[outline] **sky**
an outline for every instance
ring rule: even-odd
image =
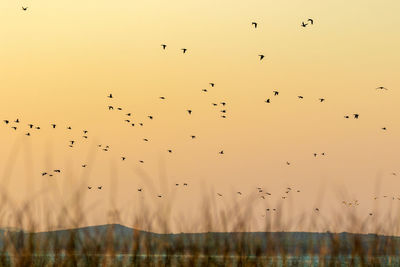
[[[2,206],[3,225],[13,224],[13,211],[28,203],[37,228],[43,229],[73,227],[74,220],[43,219],[65,212],[62,207],[82,209],[87,220],[78,225],[117,222],[143,229],[160,231],[161,225],[145,226],[131,219],[154,213],[168,219],[174,231],[204,231],[204,202],[211,204],[216,214],[239,207],[252,211],[248,218],[252,230],[262,229],[266,218],[277,215],[266,214],[266,208],[278,208],[289,222],[303,214],[308,218],[335,218],[345,210],[370,220],[369,213],[393,214],[397,208],[400,171],[399,159],[400,139],[399,109],[400,68],[399,1],[251,1],[177,1],[104,1],[39,1],[0,1],[0,117],[0,160],[2,192],[9,204]],[[306,228],[303,224],[293,224],[295,230],[324,230],[326,225]],[[261,200],[258,186],[272,195]],[[120,211],[121,219],[110,216],[109,209]],[[360,204],[353,208],[342,203],[356,200]],[[43,171],[50,173],[59,168],[62,173],[42,176]],[[28,123],[40,126],[41,130],[29,129]],[[315,24],[301,27],[311,17]],[[216,221],[215,230],[221,230],[221,225]],[[83,130],[88,130],[87,139],[83,138]],[[69,140],[75,140],[74,147],[69,147]],[[256,30],[250,23],[254,21],[258,23]],[[376,90],[381,85],[390,90]],[[133,128],[125,119],[136,123]],[[339,224],[335,230],[346,230]],[[354,113],[359,114],[359,119],[352,118]],[[286,195],[287,186],[293,190]],[[259,54],[266,55],[260,62]],[[109,151],[101,150],[108,144]],[[168,45],[164,51],[160,44]]]

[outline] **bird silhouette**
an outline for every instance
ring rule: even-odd
[[[146,138],[144,138],[143,141],[147,142],[150,141]]]
[[[308,20],[311,24],[312,26],[314,22],[314,20],[313,19],[309,18]]]
[[[304,22],[302,22],[301,26],[304,27],[306,27],[308,24]]]
[[[122,161],[125,161],[126,157],[121,157]]]
[[[221,102],[220,104],[224,106],[226,105],[226,102]]]
[[[56,124],[51,124],[52,128],[55,129],[56,128]]]
[[[151,121],[153,118],[153,116],[148,116],[148,117]]]
[[[15,126],[11,127],[12,129],[17,130],[17,128],[18,127]]]
[[[113,98],[113,95],[111,93],[106,97],[110,98]]]
[[[182,184],[185,186],[188,186],[188,184],[186,183]]]
[[[182,53],[185,54],[187,50],[186,48],[185,48],[180,49],[184,52]]]
[[[192,134],[191,139],[195,139],[197,137],[193,135]]]
[[[273,91],[274,96],[280,95],[279,94],[279,92],[277,91]]]
[[[140,163],[144,163],[144,161],[143,160],[139,160]]]
[[[159,198],[163,197],[161,196],[163,195],[158,195]]]
[[[42,175],[43,176],[47,175],[48,173],[47,172],[43,172]]]
[[[5,124],[9,124],[9,120],[3,120]]]
[[[139,188],[138,191],[141,192],[142,192],[142,188]]]
[[[213,83],[209,83],[211,87],[214,87],[216,85]]]
[[[192,114],[192,110],[187,110],[188,114],[191,115]]]
[[[206,89],[202,89],[203,92],[208,92],[208,90]]]
[[[88,165],[85,164],[83,164],[82,167],[84,168]]]
[[[260,60],[263,60],[265,56],[262,54],[261,54],[257,56],[261,57],[260,58]]]
[[[25,11],[27,11],[28,7],[26,7],[22,6],[22,10]]]
[[[108,106],[109,111],[110,110],[113,110],[115,108],[112,106]]]
[[[72,140],[68,142],[72,143],[71,144],[72,146],[75,142],[76,141]]]
[[[320,103],[321,102],[324,102],[326,100],[323,98],[319,98]]]
[[[344,118],[348,119],[350,117],[347,115],[345,115]]]
[[[217,106],[217,103],[212,103],[213,106]]]
[[[224,151],[222,150],[218,153],[222,155],[223,153],[224,155]]]
[[[57,169],[53,171],[56,173],[60,173],[62,171],[58,169]]]
[[[166,150],[170,153],[172,153],[172,150],[168,149],[170,150]]]
[[[317,155],[317,153],[312,154],[314,155],[315,158]]]
[[[217,194],[218,196],[222,196],[222,194],[218,193]]]
[[[73,129],[69,126],[68,125],[67,130],[71,130]]]
[[[13,122],[18,123],[20,122],[18,118]]]
[[[318,212],[319,212],[319,208],[315,208],[315,211]]]
[[[242,195],[242,193],[241,192],[237,192],[237,194]]]
[[[90,186],[88,186],[89,191],[91,189],[93,188]]]
[[[83,130],[83,133],[86,134],[89,132],[87,130]]]
[[[166,49],[167,45],[165,44],[161,44],[161,45],[164,51]]]
[[[24,135],[29,136],[30,136],[30,133],[29,132]]]
[[[117,110],[121,111],[123,109],[120,107],[118,107]]]
[[[378,90],[388,90],[388,89],[382,86],[375,88]]]
[[[177,183],[174,185],[179,186],[179,184]]]
[[[270,99],[269,98],[265,100],[266,103],[270,103]]]
[[[292,164],[290,162],[286,162],[287,166],[288,165]]]
[[[252,22],[252,25],[255,27],[253,28],[257,28],[258,24],[257,22]]]
[[[382,130],[387,130],[387,128],[386,127],[382,127]]]
[[[29,128],[33,129],[31,128],[33,128],[33,124],[28,124]]]
[[[102,188],[102,186],[98,186],[98,189],[101,190]]]
[[[303,99],[303,96],[298,96],[299,99]]]
[[[359,114],[353,114],[355,119],[358,119],[359,118]]]
[[[165,97],[162,96],[158,98],[161,98],[159,99],[165,100]]]

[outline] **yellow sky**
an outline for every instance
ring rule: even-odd
[[[277,205],[288,186],[302,191],[291,199],[296,210],[312,213],[313,206],[338,207],[344,198],[336,194],[338,190],[348,192],[348,198],[360,200],[359,214],[366,214],[373,209],[373,199],[379,183],[380,195],[398,196],[400,134],[399,111],[400,66],[399,1],[259,1],[151,1],[49,1],[41,0],[22,2],[0,1],[0,119],[21,120],[16,132],[2,122],[0,133],[2,184],[16,204],[39,194],[45,201],[41,207],[43,215],[49,210],[59,210],[59,203],[68,203],[77,188],[84,190],[83,205],[97,204],[87,223],[95,224],[107,222],[105,213],[112,197],[117,208],[124,210],[144,202],[152,208],[172,203],[172,215],[181,212],[191,219],[202,199],[214,198],[217,191],[225,196],[215,205],[228,205],[238,190],[246,197],[256,195],[256,186],[274,193],[268,203],[256,199],[254,220],[259,222],[266,206]],[[131,112],[134,123],[143,122],[144,126],[128,127],[126,112]],[[62,173],[53,177],[41,176],[41,172],[61,169]],[[104,185],[102,191],[85,191],[87,185]],[[311,17],[316,23],[303,28],[299,24]],[[28,129],[28,122],[41,126],[40,132]],[[122,107],[122,111],[107,111],[107,105]],[[109,145],[112,149],[104,153],[97,144]],[[343,118],[354,113],[360,113],[359,120]],[[212,107],[212,103],[227,102],[226,107]],[[173,186],[184,181],[190,184],[187,188]],[[227,119],[220,118],[222,108],[227,110]],[[68,147],[68,140],[77,140],[74,148]],[[326,152],[326,157],[312,157],[316,153]],[[251,28],[251,21],[258,21],[258,29]],[[376,91],[377,86],[386,86],[388,91]],[[89,131],[87,140],[82,138],[84,128]],[[258,54],[265,54],[265,60],[259,61]],[[388,207],[388,200],[382,200],[382,207]],[[21,5],[28,6],[27,12],[21,11]],[[279,90],[279,96],[272,96],[273,90]],[[57,129],[51,129],[50,123],[57,123]],[[144,195],[137,192],[139,187],[144,188]],[[161,47],[162,42],[168,45],[164,52]],[[87,169],[80,168],[83,163],[89,164]],[[317,102],[320,97],[327,99],[322,103]],[[122,163],[120,156],[126,156],[127,160]],[[105,97],[113,92],[113,100]],[[194,110],[189,117],[186,109]],[[271,97],[270,105],[263,101]],[[184,56],[181,48],[188,48]]]

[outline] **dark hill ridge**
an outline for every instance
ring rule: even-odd
[[[197,233],[161,234],[137,230],[118,224],[112,224],[46,232],[31,233],[0,230],[0,244],[2,248],[7,241],[19,250],[33,244],[37,251],[72,251],[76,253],[103,253],[112,251],[119,253],[155,254],[162,254],[166,252],[178,254],[209,253],[216,255],[222,255],[241,252],[246,255],[283,254],[299,255],[308,254],[318,254],[322,251],[329,255],[343,255],[362,252],[374,255],[387,255],[389,250],[391,255],[399,255],[400,237],[384,236],[372,234],[332,233],[288,232],[237,232],[227,233],[219,232]]]

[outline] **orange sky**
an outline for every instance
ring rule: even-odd
[[[0,126],[0,154],[3,188],[18,206],[29,198],[39,218],[50,211],[60,211],[61,202],[68,206],[75,198],[74,192],[81,189],[82,203],[90,225],[110,222],[106,215],[110,205],[121,210],[125,217],[142,216],[139,207],[143,202],[152,210],[166,210],[163,205],[172,205],[171,221],[182,213],[188,222],[183,230],[194,230],[202,200],[215,201],[216,209],[226,209],[234,198],[242,207],[254,195],[254,229],[260,229],[266,207],[277,206],[288,186],[302,193],[291,194],[284,204],[291,202],[294,210],[314,216],[313,208],[319,205],[327,218],[333,210],[342,209],[342,200],[350,201],[356,199],[361,203],[354,211],[363,216],[374,210],[373,197],[387,195],[387,199],[380,200],[379,209],[391,211],[397,206],[390,198],[398,195],[400,134],[399,111],[400,66],[399,1],[336,1],[329,3],[318,1],[172,1],[50,1],[40,0],[21,3],[10,1],[0,1],[0,91],[0,119],[20,120],[17,131],[10,129],[15,123]],[[257,186],[273,193],[268,202],[258,199]],[[143,122],[144,126],[129,127],[125,120],[129,111],[135,123]],[[62,173],[52,177],[40,176],[42,172],[60,168]],[[315,25],[304,28],[299,25],[310,17],[315,20]],[[360,113],[360,119],[343,119],[346,114]],[[28,123],[41,126],[41,131],[28,130]],[[107,105],[122,107],[122,111],[107,111]],[[104,185],[102,191],[85,189],[89,186]],[[110,145],[110,151],[104,153],[97,144]],[[226,107],[212,107],[212,103],[227,102]],[[188,187],[175,187],[175,183],[188,182]],[[68,140],[77,140],[74,148],[68,147]],[[388,91],[375,91],[378,86],[388,87]],[[227,110],[226,119],[220,117],[222,108]],[[312,157],[316,153],[326,152],[325,157]],[[89,131],[87,140],[82,137],[84,129]],[[122,219],[123,224],[132,225],[130,219]],[[72,223],[65,221],[58,227],[67,227]],[[256,30],[251,25],[252,21],[259,22]],[[21,5],[28,6],[27,12],[21,11]],[[259,53],[265,55],[263,62],[258,59]],[[51,129],[50,123],[57,123],[57,129]],[[216,191],[225,196],[217,200]],[[168,45],[164,52],[161,47],[162,42]],[[279,96],[273,96],[273,90],[279,90]],[[144,188],[143,194],[137,193],[137,188]],[[338,195],[338,191],[347,193],[346,197]],[[317,102],[320,97],[327,99],[322,103]],[[113,92],[113,100],[105,97]],[[39,219],[43,229],[48,226]],[[194,110],[189,117],[186,109]],[[271,97],[270,105],[263,101]],[[188,48],[184,56],[181,48]],[[89,168],[80,168],[85,162]],[[122,163],[120,156],[128,159]]]

